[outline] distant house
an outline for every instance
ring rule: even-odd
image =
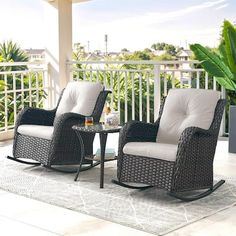
[[[40,62],[45,60],[45,49],[27,49],[25,50],[29,58],[29,61],[32,62]]]
[[[185,61],[187,62],[181,64],[181,68],[178,69],[182,69],[182,73],[179,74],[179,80],[184,84],[190,84],[191,82],[191,73],[190,73],[187,71],[191,69],[191,66],[187,61],[190,61],[193,55],[192,51],[187,49],[184,49],[177,53],[177,60],[181,61]]]
[[[192,51],[187,49],[185,49],[181,50],[181,51],[177,53],[177,56],[178,60],[182,61],[186,61],[190,60],[193,55]]]
[[[110,52],[109,51],[108,56],[112,58],[117,58],[115,57],[120,56],[121,52]]]
[[[118,52],[109,52],[107,55],[99,50],[95,50],[94,52],[88,53],[87,52],[85,60],[87,61],[91,60],[89,61],[95,61],[106,60],[108,55],[109,59],[110,58],[114,59],[122,53]]]
[[[97,50],[98,51],[87,53],[85,57],[85,61],[97,61],[104,60],[105,58],[105,57],[101,52]]]

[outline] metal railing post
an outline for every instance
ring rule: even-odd
[[[0,67],[3,69],[0,73],[2,79],[3,87],[0,91],[0,95],[2,99],[1,103],[3,107],[2,112],[4,114],[1,120],[0,131],[0,141],[12,138],[14,131],[14,124],[16,121],[17,113],[25,106],[34,106],[39,107],[41,100],[39,100],[39,96],[39,91],[43,90],[47,90],[49,87],[48,82],[48,78],[47,74],[48,70],[44,62],[3,62],[5,63],[0,62]],[[16,70],[9,70],[6,68],[14,68],[14,66],[24,66],[24,68]],[[41,105],[46,106],[45,99],[44,101],[43,94],[40,98],[43,100]],[[14,118],[14,123],[8,119],[12,115]],[[39,83],[39,77],[40,78],[40,86]],[[8,84],[10,86],[4,86]]]
[[[46,109],[48,109],[52,108],[52,98],[51,81],[50,76],[49,63],[46,63],[45,66],[45,70],[43,72],[43,86],[46,91],[47,95],[47,97],[48,98],[44,99],[43,103],[43,107]]]
[[[155,64],[154,67],[154,119],[155,121],[158,117],[159,111],[161,100],[161,86],[160,69],[160,64]]]
[[[66,61],[66,71],[67,77],[70,79],[67,81],[73,81],[74,80],[73,75],[73,68],[72,70],[73,64],[70,63],[70,61]]]
[[[219,136],[223,136],[226,132],[226,114],[225,109],[224,111],[221,123],[219,134]],[[225,99],[226,97],[226,92],[225,88],[221,87],[221,95],[222,99]]]

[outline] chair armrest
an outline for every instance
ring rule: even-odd
[[[142,141],[154,141],[156,140],[157,132],[157,125],[151,123],[147,123],[138,121],[130,121],[123,127],[124,131],[126,128],[126,132],[124,132],[126,137],[122,137],[124,138],[128,138],[135,139]]]
[[[68,122],[71,123],[83,123],[85,120],[85,116],[83,116],[83,115],[71,112],[67,112],[69,113],[65,113],[56,118],[54,124],[54,129],[59,129],[66,125]]]
[[[156,140],[157,131],[158,127],[156,124],[148,123],[137,121],[131,121],[127,123],[126,123],[122,129],[121,130],[119,136],[119,156],[123,153],[122,151],[125,144],[129,142],[155,142]]]
[[[173,173],[172,183],[172,187],[174,191],[178,190],[183,188],[182,183],[185,183],[185,190],[191,189],[197,175],[200,175],[201,173],[205,173],[201,166],[208,168],[209,174],[212,169],[212,165],[215,153],[216,146],[218,137],[218,132],[211,128],[207,130],[197,127],[187,127],[182,133],[179,139],[175,165]],[[198,172],[201,170],[203,172]]]
[[[183,150],[187,149],[189,145],[190,145],[194,138],[198,138],[199,135],[203,136],[207,138],[208,137],[214,136],[215,132],[212,130],[208,129],[208,130],[197,127],[192,126],[185,129],[184,130],[181,135],[178,142],[178,151],[177,156],[178,154],[178,153],[183,151]]]
[[[195,145],[196,147],[196,143],[197,141],[198,145],[202,144],[200,143],[205,144],[210,140],[216,138],[217,141],[217,132],[215,135],[215,132],[209,129],[208,130],[197,127],[187,127],[182,133],[179,139],[178,146],[177,156],[177,160],[179,159],[183,159],[185,153],[189,152],[191,153]]]
[[[18,114],[15,126],[15,130],[17,130],[18,126],[24,124],[30,124],[41,125],[52,126],[53,124],[54,119],[56,111],[56,109],[52,110],[46,110],[38,108],[26,107],[28,108],[25,108]]]
[[[85,119],[85,116],[76,113],[70,112],[66,113],[65,113],[56,118],[54,125],[53,138],[52,138],[54,147],[55,146],[58,145],[60,146],[60,142],[64,141],[62,140],[67,140],[67,141],[71,139],[75,139],[75,133],[72,129],[72,126],[76,124],[83,123],[84,123]]]
[[[85,119],[85,115],[84,117],[83,115],[71,112],[67,112],[69,113],[65,113],[56,118],[55,122],[54,123],[54,135],[60,133],[64,130],[68,130],[68,128],[70,132],[72,130],[72,126],[79,123],[84,123]]]
[[[179,143],[182,142],[186,142],[188,139],[188,141],[191,140],[192,136],[196,134],[201,134],[209,136],[209,135],[213,135],[214,133],[215,132],[209,129],[208,130],[193,126],[189,127],[187,127],[182,133],[179,139]]]

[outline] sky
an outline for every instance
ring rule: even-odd
[[[73,4],[73,43],[81,42],[88,51],[88,41],[90,51],[97,50],[105,51],[104,35],[108,34],[108,51],[119,51],[126,47],[129,51],[141,50],[145,48],[150,48],[153,43],[164,42],[185,47],[190,43],[200,43],[207,46],[216,47],[218,44],[223,20],[226,19],[236,23],[236,0],[93,0],[77,4]],[[43,0],[0,0],[0,42],[11,39],[19,44],[22,48],[44,48],[46,38],[44,30],[44,17]]]

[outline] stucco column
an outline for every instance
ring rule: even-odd
[[[44,1],[45,21],[45,36],[44,34],[45,42],[46,60],[49,64],[48,68],[49,74],[49,89],[48,93],[50,103],[49,106],[54,107],[61,91],[66,85],[70,79],[69,74],[67,70],[66,61],[71,60],[72,54],[72,2],[67,0],[51,0],[49,1]]]

